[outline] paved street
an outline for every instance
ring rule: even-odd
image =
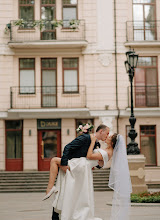
[[[51,218],[52,208],[51,204],[53,199],[49,199],[43,202],[41,200],[44,194],[45,193],[21,193],[13,194],[8,193],[4,194],[0,194],[0,220],[50,220]],[[96,217],[100,217],[104,220],[109,220],[110,213],[111,209],[111,206],[106,204],[111,202],[112,194],[112,192],[95,192],[95,213]],[[142,207],[137,206],[131,208],[131,216],[130,220],[151,220],[160,219],[160,204],[156,204],[158,205],[156,207],[152,206]]]

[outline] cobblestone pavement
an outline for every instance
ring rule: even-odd
[[[52,198],[49,199],[43,202],[41,201],[42,197],[43,199],[44,193],[5,193],[7,194],[1,193],[0,196],[0,220],[51,220],[52,208],[51,203],[52,205]],[[106,205],[111,203],[112,196],[112,192],[95,192],[95,216],[103,219],[104,220],[109,220],[109,218],[111,210],[111,205]],[[156,220],[160,219],[160,204],[155,205],[157,206],[149,206],[145,207],[141,206],[133,206],[131,209],[131,216],[130,220]]]

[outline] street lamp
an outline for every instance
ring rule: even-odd
[[[133,104],[133,82],[134,72],[134,68],[136,68],[138,60],[138,56],[135,52],[130,50],[126,52],[127,61],[123,62],[125,63],[126,71],[128,74],[129,75],[129,79],[131,87],[131,94],[130,92],[131,98],[131,114],[129,120],[131,127],[130,132],[129,130],[128,136],[130,137],[131,141],[127,146],[127,154],[131,154],[133,155],[140,154],[140,149],[139,151],[138,145],[135,141],[136,136],[137,138],[137,133],[134,128],[134,126],[136,122],[136,118],[134,117]]]

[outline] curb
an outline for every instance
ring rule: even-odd
[[[160,203],[131,203],[131,207],[160,207]],[[110,202],[105,205],[112,206],[112,203]]]

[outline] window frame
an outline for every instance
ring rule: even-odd
[[[42,15],[42,7],[48,6],[56,8],[55,9],[55,15],[53,19],[56,19],[57,13],[56,12],[57,10],[56,9],[57,5],[56,2],[57,4],[56,0],[55,0],[55,4],[42,4],[42,0],[40,0],[40,18]],[[50,30],[46,30],[48,31],[43,30],[45,31],[40,31],[40,36],[41,40],[43,40],[42,37],[42,33],[45,32],[54,32],[55,34],[55,39],[52,40],[55,40],[56,38],[56,29],[55,27],[53,31],[52,29]]]
[[[61,1],[62,5],[62,10],[61,8],[62,14],[62,20],[64,20],[63,11],[64,5],[66,9],[67,8],[72,8],[76,7],[76,19],[77,21],[79,16],[78,15],[78,0],[77,0],[77,4],[63,4],[63,0]],[[70,27],[66,27],[62,26],[62,29],[70,29]]]
[[[32,6],[33,8],[33,20],[35,20],[35,0],[34,0],[34,4],[20,4],[20,0],[18,2],[19,7],[18,5],[19,10],[18,14],[20,20],[21,19],[20,16],[20,6],[24,6],[22,7],[28,6]],[[29,29],[33,29],[35,28],[31,28]],[[28,0],[24,0],[26,1]],[[24,29],[26,29],[25,27]],[[28,21],[29,21],[29,20],[28,19]]]
[[[34,94],[32,95],[36,94],[36,88],[35,90],[36,86],[35,71],[35,63],[36,59],[34,58],[19,58],[19,95],[30,95]],[[21,93],[20,90],[21,87],[20,82],[20,76],[21,78],[20,71],[22,70],[34,70],[34,87],[33,85],[34,89],[34,92],[32,93]],[[34,59],[34,69],[30,68],[20,68],[20,60],[24,59],[22,60],[27,59]]]
[[[55,70],[56,74],[56,106],[53,106],[56,107],[57,107],[57,94],[58,96],[57,91],[57,58],[55,57],[41,57],[41,89],[42,87],[43,78],[42,71],[45,70]],[[56,67],[54,68],[49,68],[45,67],[47,68],[42,67],[42,60],[44,59],[55,59],[56,61]],[[46,106],[46,107],[42,105],[43,101],[42,100],[42,88],[41,90],[41,108],[52,108],[54,107],[52,106],[48,107],[50,106]]]
[[[144,124],[144,125],[143,124],[139,126],[139,129],[140,133],[139,131],[140,137],[140,153],[142,148],[141,145],[141,137],[148,136],[146,137],[150,136],[148,137],[153,137],[154,135],[155,138],[155,158],[156,164],[145,164],[146,167],[153,166],[151,167],[157,166],[157,129],[155,124],[151,125],[147,124],[148,125]],[[153,135],[149,134],[150,135],[141,135],[141,126],[143,126],[147,127],[150,126],[154,126],[155,128],[155,134]]]
[[[63,94],[78,94],[79,92],[79,57],[63,57],[62,60],[62,69],[63,75],[62,79],[63,85]],[[65,87],[64,82],[64,77],[65,79],[64,75],[64,71],[67,70],[77,70],[77,91],[65,91],[64,89]],[[77,68],[64,68],[64,64],[63,60],[65,59],[77,59]]]
[[[19,159],[22,159],[23,162],[23,120],[5,120],[5,156],[6,154],[5,158],[8,159],[9,159],[11,158],[7,158],[7,131],[21,131],[22,133],[21,148],[22,146],[22,157]],[[7,129],[7,122],[9,122],[10,121],[21,121],[22,125],[22,127],[18,129],[14,128],[11,128]],[[6,161],[7,164],[7,161],[6,159]],[[17,159],[16,157],[15,159]],[[5,165],[8,166],[6,165],[8,164]]]
[[[156,66],[144,66],[138,65],[138,62],[137,64],[137,68],[144,69],[145,75],[145,87],[147,86],[146,83],[146,69],[156,69],[156,76],[157,74],[156,79],[157,84],[154,86],[157,86],[157,93],[158,105],[156,106],[146,106],[148,105],[142,106],[144,105],[140,106],[136,105],[136,90],[135,88],[134,91],[135,103],[135,107],[140,108],[146,108],[146,107],[148,108],[159,107],[159,94],[158,79],[158,57],[156,56],[138,56],[143,58],[147,57],[154,58],[156,58]],[[136,75],[135,73],[134,86],[136,88]],[[136,72],[136,69],[135,70]],[[145,93],[146,95],[146,92]]]
[[[146,40],[145,33],[146,30],[152,30],[150,29],[146,29],[145,27],[145,23],[144,10],[144,6],[147,5],[153,5],[155,8],[154,20],[152,21],[155,21],[155,39],[153,41],[157,40],[157,18],[156,20],[157,16],[156,14],[157,14],[156,0],[155,1],[154,3],[134,3],[132,0],[132,20],[134,23],[134,13],[133,6],[136,5],[142,5],[143,7],[143,20],[142,20],[144,23],[144,29],[137,29],[140,30],[144,30],[144,34],[143,35],[144,39],[142,41],[149,41],[147,40]],[[133,38],[134,40],[134,30],[137,30],[133,27]]]

